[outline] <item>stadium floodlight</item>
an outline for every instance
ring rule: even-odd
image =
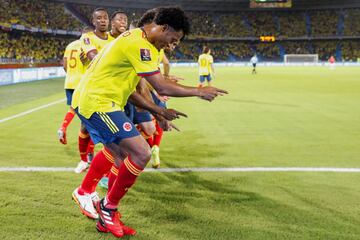
[[[284,61],[285,65],[287,63],[317,63],[319,58],[318,55],[319,54],[285,54],[284,57]]]

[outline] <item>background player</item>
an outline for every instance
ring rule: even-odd
[[[250,58],[250,63],[251,63],[253,67],[252,72],[252,74],[257,74],[256,68],[257,62],[258,64],[258,59],[256,54],[255,53],[251,59]]]
[[[334,69],[335,67],[335,63],[336,61],[334,56],[332,55],[331,55],[328,61],[330,66],[330,69]]]
[[[204,46],[203,48],[203,52],[199,57],[198,61],[199,69],[199,87],[203,87],[205,80],[206,78],[208,86],[211,86],[211,78],[215,76],[215,73],[213,65],[213,57],[210,55],[211,51],[207,46]]]
[[[65,50],[63,60],[63,67],[66,73],[65,84],[64,86],[67,100],[67,105],[71,107],[65,116],[62,124],[58,131],[58,135],[59,141],[63,144],[67,144],[66,131],[68,126],[71,122],[75,114],[74,110],[71,106],[72,95],[82,76],[85,70],[83,64],[80,60],[81,46],[81,40],[75,40],[68,45]],[[93,28],[87,27],[82,30],[83,34],[93,30],[91,29]]]
[[[82,59],[84,65],[87,68],[89,64],[92,60],[97,54],[107,43],[111,42],[115,38],[108,32],[109,22],[109,18],[106,9],[102,8],[98,8],[93,11],[92,16],[92,23],[95,28],[94,31],[89,32],[82,35],[80,39],[82,43],[82,47],[85,56]],[[78,145],[80,156],[80,161],[75,169],[75,173],[80,173],[86,170],[89,166],[94,154],[94,144],[91,139],[89,134],[82,122],[81,125],[78,140]],[[117,31],[116,29],[112,29],[114,34],[116,35]]]

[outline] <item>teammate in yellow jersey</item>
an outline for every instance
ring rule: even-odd
[[[109,20],[108,14],[105,8],[98,8],[93,11],[91,19],[94,27],[94,31],[89,32],[82,34],[80,40],[82,44],[81,49],[80,59],[81,59],[85,68],[86,69],[91,61],[102,48],[113,39],[108,32]],[[80,173],[84,171],[89,167],[89,163],[91,162],[94,155],[94,144],[91,139],[86,129],[82,123],[81,125],[78,138],[78,147],[80,156],[80,160],[77,166],[74,171],[77,173]]]
[[[93,11],[92,16],[92,23],[95,28],[95,30],[82,35],[80,39],[83,44],[82,49],[83,49],[88,60],[85,64],[87,67],[90,62],[105,45],[115,39],[112,37],[108,31],[109,23],[109,19],[108,12],[103,8],[98,8]]]
[[[90,65],[78,87],[75,91],[80,93],[78,104],[72,104],[89,131],[95,143],[101,142],[110,150],[119,168],[117,178],[106,196],[97,205],[99,220],[96,225],[99,232],[110,232],[117,237],[122,237],[125,233],[125,227],[121,221],[117,206],[122,198],[135,182],[136,178],[143,170],[150,158],[150,150],[149,146],[126,116],[123,109],[130,95],[135,89],[141,77],[146,79],[160,95],[179,97],[197,96],[205,100],[212,101],[219,95],[227,93],[226,91],[212,87],[197,88],[184,86],[164,79],[158,68],[158,58],[159,50],[179,41],[189,33],[190,23],[182,9],[175,7],[164,7],[157,12],[153,22],[142,27],[126,32],[102,49]]]
[[[65,50],[63,60],[63,67],[66,73],[65,83],[64,85],[67,101],[67,103],[70,107],[69,111],[66,114],[62,124],[58,131],[58,135],[59,141],[63,144],[67,144],[66,131],[68,126],[71,122],[75,114],[74,110],[71,106],[72,95],[75,89],[79,82],[81,77],[85,71],[83,64],[80,60],[81,44],[81,40],[75,40],[68,45]],[[87,27],[81,32],[86,33],[92,30],[91,28]]]
[[[203,85],[206,78],[208,86],[211,86],[211,81],[213,76],[214,78],[215,73],[213,65],[213,58],[211,54],[210,56],[211,50],[206,46],[204,46],[203,51],[203,52],[199,57],[198,61],[199,69],[199,87],[203,87]]]

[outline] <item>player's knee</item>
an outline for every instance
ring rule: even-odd
[[[139,148],[137,154],[138,163],[137,164],[142,167],[145,167],[148,162],[149,162],[151,155],[151,151],[148,145],[145,145],[141,147],[139,145]]]
[[[145,136],[149,136],[148,137],[153,135],[155,133],[156,129],[156,128],[153,122],[149,122],[151,123],[141,124],[141,128]]]
[[[86,128],[84,124],[81,124],[80,128],[80,132],[84,134],[88,134],[88,130],[87,132]]]

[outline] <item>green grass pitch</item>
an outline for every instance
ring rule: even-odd
[[[356,67],[339,67],[333,70],[325,67],[258,67],[258,75],[251,75],[251,69],[244,67],[217,67],[214,85],[228,90],[230,94],[209,103],[196,98],[171,99],[168,106],[187,113],[189,117],[174,122],[183,131],[165,133],[161,148],[162,167],[176,168],[181,167],[339,167],[360,168],[360,69]],[[122,201],[120,208],[124,222],[138,230],[138,235],[127,239],[161,240],[182,239],[360,239],[360,173],[282,172],[264,172],[154,173],[146,172],[141,175],[136,184]],[[71,199],[71,193],[81,182],[83,175],[67,172],[0,172],[0,239],[115,239],[111,234],[101,234],[96,231],[94,222],[84,217]],[[75,167],[79,159],[77,151],[77,139],[79,120],[75,118],[68,130],[68,145],[64,146],[58,143],[56,132],[67,110],[64,102],[0,124],[0,167]],[[58,79],[0,87],[0,119],[64,98],[63,79]],[[196,86],[197,82],[197,70],[193,68],[173,68],[172,73],[185,78],[184,84]],[[99,188],[99,192],[102,196],[106,193]]]

